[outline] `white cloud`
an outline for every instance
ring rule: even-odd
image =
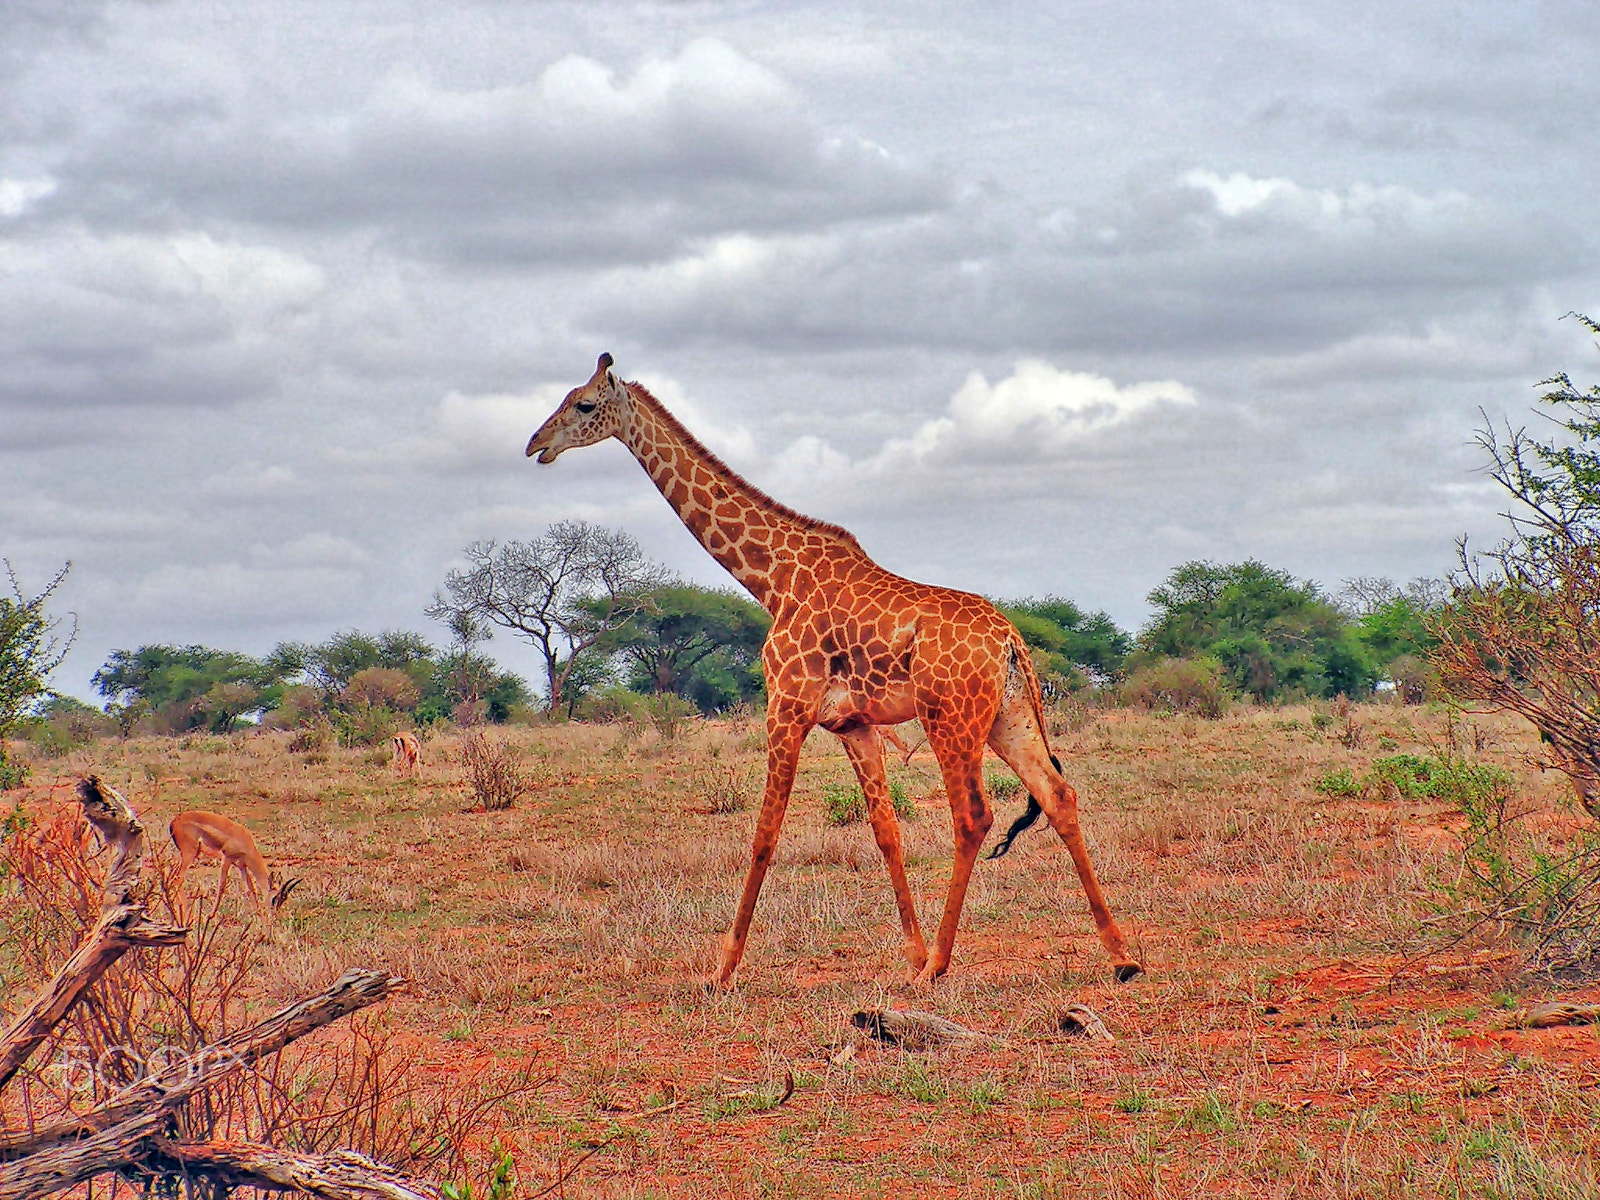
[[[1237,171],[1225,177],[1216,172],[1197,168],[1184,173],[1178,181],[1182,186],[1210,195],[1217,213],[1230,221],[1250,217],[1276,218],[1312,226],[1333,227],[1343,224],[1379,225],[1396,222],[1421,225],[1436,219],[1457,217],[1470,213],[1475,205],[1463,192],[1448,190],[1429,196],[1398,186],[1373,186],[1358,181],[1344,190],[1308,188],[1282,177],[1256,178]]]
[[[361,573],[351,565],[245,564],[228,560],[205,564],[169,564],[154,568],[133,583],[125,602],[130,608],[147,613],[181,614],[188,625],[207,624],[280,626],[287,622],[313,620],[337,622],[355,596],[362,581]]]
[[[15,218],[26,214],[37,201],[46,197],[56,190],[57,181],[49,177],[23,178],[0,177],[0,217]]]
[[[285,494],[301,481],[291,465],[283,464],[271,464],[263,467],[247,463],[235,464],[231,471],[211,475],[200,482],[199,490],[205,494],[225,498],[255,501]]]
[[[356,543],[346,538],[314,531],[277,545],[257,544],[249,548],[249,559],[253,566],[276,570],[305,570],[309,569],[354,570],[368,566],[373,562],[373,556]]]
[[[904,463],[961,455],[976,446],[1024,453],[1031,457],[1050,454],[1092,433],[1129,422],[1161,404],[1193,406],[1198,402],[1191,388],[1175,381],[1141,382],[1121,387],[1104,376],[1061,370],[1038,358],[1018,361],[1013,374],[991,385],[981,373],[973,372],[950,400],[945,414],[925,421],[909,438],[891,440],[869,463],[876,470]]]

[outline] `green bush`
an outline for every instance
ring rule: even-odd
[[[385,706],[362,706],[352,709],[335,709],[331,715],[331,723],[340,745],[348,748],[377,745],[387,741],[395,734],[399,724],[399,714]]]
[[[1160,658],[1139,667],[1119,687],[1118,694],[1123,704],[1159,711],[1182,712],[1209,718],[1217,718],[1226,714],[1232,701],[1222,663],[1208,656],[1190,658]]]
[[[1515,782],[1510,773],[1499,767],[1434,756],[1423,757],[1407,754],[1401,754],[1375,760],[1369,773],[1363,780],[1364,787],[1381,795],[1409,799],[1432,798],[1457,805],[1470,815],[1473,810],[1502,812]]]
[[[867,815],[864,795],[858,786],[847,784],[829,784],[824,787],[823,799],[829,822],[839,827],[863,821]]]
[[[828,820],[834,825],[843,826],[866,820],[868,815],[864,795],[858,785],[835,783],[824,786],[823,798]],[[892,807],[897,816],[903,819],[914,819],[917,815],[916,807],[904,785],[896,781],[891,781],[888,786]]]
[[[27,764],[11,761],[6,755],[3,743],[0,743],[0,791],[18,788],[25,784],[30,774],[30,769]]]
[[[1314,785],[1315,790],[1321,794],[1338,797],[1355,797],[1361,795],[1362,785],[1347,766],[1320,778]]]
[[[1021,780],[1009,772],[994,771],[986,773],[984,781],[985,791],[992,804],[997,806],[1007,804],[1024,791]]]
[[[917,809],[906,788],[903,784],[897,781],[889,781],[889,791],[892,807],[897,816],[903,819],[914,819],[917,815]]]

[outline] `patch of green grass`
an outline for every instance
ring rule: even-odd
[[[1156,1105],[1155,1097],[1136,1086],[1121,1093],[1113,1103],[1114,1110],[1127,1114],[1136,1114],[1152,1110]]]
[[[1010,772],[996,770],[985,773],[984,784],[986,793],[992,803],[997,805],[1010,802],[1015,799],[1023,792],[1022,780]]]
[[[968,1104],[973,1112],[981,1114],[1004,1102],[1005,1098],[1005,1090],[997,1080],[985,1078],[971,1085],[967,1095]]]
[[[868,813],[865,799],[862,791],[857,785],[838,783],[824,785],[823,798],[827,818],[831,824],[842,826],[861,822],[867,819]],[[889,788],[891,804],[897,816],[903,819],[914,819],[918,812],[905,786],[897,781],[890,781]]]
[[[1237,1127],[1237,1118],[1215,1093],[1208,1093],[1184,1116],[1184,1124],[1196,1132],[1205,1133],[1220,1133],[1230,1131]]]
[[[897,781],[890,781],[889,786],[889,791],[892,807],[897,816],[905,820],[914,819],[917,815],[917,809],[904,784]]]
[[[849,784],[827,784],[823,790],[823,800],[828,821],[836,826],[843,826],[864,821],[867,815],[864,796],[859,787]]]
[[[948,1098],[948,1088],[945,1082],[929,1073],[924,1062],[916,1058],[909,1058],[897,1089],[900,1093],[919,1103],[929,1104],[942,1102]]]

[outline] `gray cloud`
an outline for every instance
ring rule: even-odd
[[[274,119],[263,112],[231,117],[219,104],[197,101],[134,113],[63,166],[61,192],[44,207],[57,213],[78,209],[162,222],[187,213],[304,230],[371,229],[407,253],[487,264],[626,260],[668,254],[692,238],[724,230],[808,228],[941,207],[949,186],[936,176],[854,136],[827,133],[806,113],[801,97],[778,76],[718,40],[697,40],[675,57],[648,59],[626,80],[591,57],[564,56],[526,84],[455,90],[415,74],[391,73],[353,111]]]
[[[1469,443],[1478,408],[1516,413],[1543,374],[1590,363],[1589,339],[1556,316],[1600,304],[1595,241],[1577,202],[1592,192],[1597,134],[1572,115],[1593,109],[1600,21],[1568,10],[1439,12],[1418,5],[1156,6],[1134,21],[1122,10],[898,11],[869,22],[857,10],[565,3],[354,9],[334,21],[310,0],[245,0],[224,18],[200,3],[29,4],[0,7],[0,546],[35,576],[70,556],[85,633],[70,669],[85,680],[107,647],[163,638],[249,648],[355,626],[422,625],[420,610],[465,540],[528,535],[572,515],[630,528],[663,560],[711,582],[720,576],[616,446],[536,469],[519,456],[530,429],[606,348],[755,480],[801,508],[847,522],[891,568],[996,593],[1060,591],[1136,623],[1146,591],[1182,558],[1259,556],[1314,578],[1441,571],[1457,533],[1492,531],[1497,507]]]

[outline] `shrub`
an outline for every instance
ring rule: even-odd
[[[841,826],[866,821],[868,814],[864,794],[858,785],[835,783],[824,787],[823,797],[829,823]],[[917,809],[905,786],[897,781],[891,781],[888,785],[891,805],[897,816],[908,821],[917,817]]]
[[[368,667],[355,673],[340,693],[341,704],[351,708],[385,708],[402,711],[415,708],[421,698],[417,685],[405,671],[389,667]]]
[[[308,754],[324,752],[334,737],[333,727],[327,719],[319,716],[296,731],[289,741],[287,747],[290,752]]]
[[[277,707],[269,711],[262,720],[262,725],[267,728],[293,729],[305,727],[323,719],[323,705],[321,696],[317,689],[305,684],[294,684],[284,689]]]
[[[1338,797],[1351,797],[1360,796],[1362,789],[1361,784],[1347,766],[1320,778],[1314,785],[1315,790],[1321,794]]]
[[[1207,718],[1217,718],[1226,714],[1230,705],[1230,695],[1222,664],[1215,659],[1203,656],[1192,658],[1160,658],[1141,666],[1126,679],[1117,691],[1123,704],[1154,710],[1190,713]]]
[[[339,744],[348,748],[378,745],[390,739],[398,728],[398,714],[393,710],[382,706],[335,710],[332,716],[332,727],[337,736]]]
[[[889,791],[892,808],[898,817],[908,820],[915,819],[917,815],[917,809],[905,786],[897,781],[889,781]]]
[[[714,761],[696,770],[691,783],[692,790],[704,799],[713,814],[726,815],[742,811],[748,804],[752,796],[760,793],[761,784],[750,771],[731,763]]]
[[[486,812],[510,809],[518,797],[530,790],[533,780],[519,768],[514,751],[504,742],[490,740],[481,730],[470,733],[462,742],[462,759],[467,770],[469,786],[478,805]]]
[[[645,707],[650,722],[662,740],[674,740],[698,714],[696,707],[688,701],[672,693],[660,693],[649,698]]]
[[[864,795],[858,786],[847,784],[829,784],[824,787],[823,798],[829,822],[835,825],[842,826],[863,821],[867,816]]]
[[[5,752],[4,744],[0,741],[0,791],[8,790],[22,787],[26,782],[30,774],[30,767],[25,763],[17,762],[8,758]]]
[[[1386,670],[1403,704],[1415,705],[1438,697],[1441,689],[1438,672],[1427,659],[1413,654],[1404,654],[1391,661]]]
[[[1371,771],[1363,780],[1365,788],[1396,798],[1433,798],[1455,804],[1469,814],[1476,810],[1502,812],[1510,797],[1514,781],[1510,773],[1501,768],[1449,758],[1402,754],[1374,760]]]
[[[1024,791],[1021,779],[1008,772],[995,771],[985,774],[985,790],[992,804],[998,805],[1009,803]]]

